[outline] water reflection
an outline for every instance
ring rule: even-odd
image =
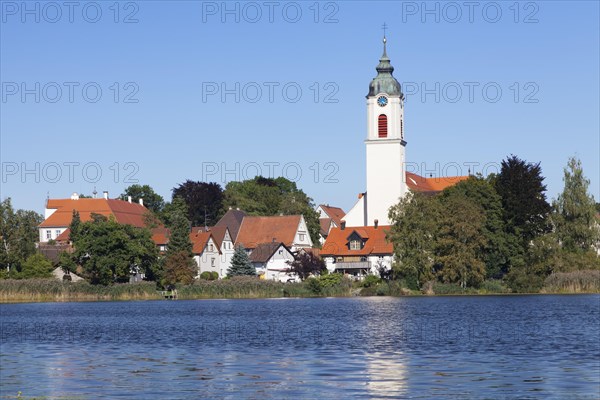
[[[316,299],[40,304],[1,305],[0,318],[0,381],[2,396],[15,396],[19,390],[26,396],[105,398],[128,396],[134,398],[330,398],[362,397],[369,398],[479,398],[484,394],[489,398],[600,398],[600,296],[547,296],[416,298]]]

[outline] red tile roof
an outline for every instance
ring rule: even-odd
[[[40,224],[39,227],[67,227],[71,224],[73,209],[78,211],[82,222],[90,221],[92,213],[100,214],[107,217],[114,216],[118,223],[132,225],[138,227],[146,227],[144,215],[149,212],[145,207],[137,203],[130,203],[126,201],[113,199],[94,199],[84,198],[79,200],[63,199],[49,199],[46,208],[56,210],[51,216]]]
[[[331,225],[332,219],[330,218],[320,218],[320,234],[324,237],[326,237],[329,231]]]
[[[65,243],[70,241],[70,228],[68,228],[60,234],[55,240],[57,242]]]
[[[192,233],[203,232],[210,232],[213,234],[213,238],[218,246],[221,247],[227,231],[228,230],[227,226],[223,226],[203,227],[192,227]],[[231,232],[230,235],[231,237]]]
[[[321,204],[320,206],[323,211],[327,214],[327,216],[333,220],[337,226],[341,226],[341,221],[344,217],[346,213],[342,208],[336,207]]]
[[[409,189],[415,192],[439,192],[464,180],[468,179],[470,176],[441,177],[434,177],[426,178],[410,172],[406,172],[406,183]]]
[[[165,245],[168,243],[170,234],[170,230],[168,228],[162,227],[157,227],[159,228],[154,228],[151,230],[152,234],[152,239],[156,245]]]
[[[211,232],[191,232],[190,235],[190,240],[193,246],[192,252],[195,254],[201,254],[204,250],[210,238],[214,238]],[[218,252],[220,252],[219,246],[216,244]]]
[[[242,244],[245,248],[252,249],[262,243],[281,242],[290,248],[292,245],[301,220],[301,215],[291,215],[289,216],[246,216],[243,220],[236,240],[236,244]]]
[[[393,245],[386,240],[386,232],[390,230],[391,226],[379,226],[376,228],[373,226],[367,226],[363,227],[347,227],[343,230],[340,228],[332,228],[319,254],[323,257],[328,256],[357,256],[380,255],[388,255],[393,253]],[[350,250],[348,238],[354,233],[358,234],[361,238],[366,239],[363,249],[357,250]]]

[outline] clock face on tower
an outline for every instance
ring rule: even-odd
[[[385,107],[387,105],[388,101],[388,99],[384,96],[379,96],[377,100],[377,104],[382,107]]]

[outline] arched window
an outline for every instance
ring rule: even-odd
[[[387,117],[385,114],[381,114],[378,118],[378,137],[381,138],[386,138],[387,136],[388,126],[387,121]]]

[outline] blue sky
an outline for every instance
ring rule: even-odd
[[[382,51],[382,23],[387,23],[388,54],[407,97],[405,112],[406,159],[417,173],[440,175],[466,174],[470,164],[475,172],[494,172],[502,159],[511,154],[541,164],[551,199],[562,190],[562,170],[571,154],[580,157],[594,197],[599,198],[600,159],[599,122],[599,2],[475,2],[471,9],[462,2],[242,2],[158,1],[120,2],[74,2],[71,10],[61,2],[1,2],[0,49],[2,198],[11,197],[15,207],[43,211],[45,197],[64,198],[75,192],[109,191],[114,197],[132,183],[149,184],[168,200],[172,188],[187,179],[224,182],[251,177],[257,172],[290,178],[318,202],[341,206],[348,211],[365,185],[366,94]]]

